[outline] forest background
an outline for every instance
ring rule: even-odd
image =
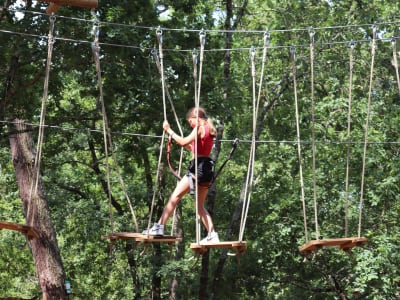
[[[48,209],[50,229],[56,237],[54,253],[59,253],[60,280],[70,280],[73,299],[396,299],[400,297],[400,228],[399,219],[400,159],[400,87],[397,64],[400,36],[399,1],[338,1],[231,1],[143,1],[101,0],[94,16],[89,9],[62,6],[54,18],[54,39],[47,97],[44,93],[50,17],[44,13],[47,4],[34,1],[24,2],[5,0],[0,15],[0,88],[1,92],[0,135],[0,221],[30,225],[30,209]],[[237,240],[239,232],[239,221],[245,194],[251,139],[256,138],[254,178],[244,235],[248,250],[239,257],[229,255],[232,251],[212,249],[197,260],[189,246],[195,239],[194,201],[187,195],[179,206],[177,228],[183,241],[171,248],[164,244],[144,245],[126,241],[112,242],[101,237],[113,231],[135,232],[147,228],[154,195],[152,222],[157,219],[175,183],[165,161],[165,145],[161,147],[163,112],[162,86],[152,50],[158,49],[157,32],[162,33],[165,82],[185,133],[190,131],[184,120],[186,111],[194,105],[193,49],[200,49],[199,34],[203,31],[206,40],[202,70],[200,101],[221,131],[223,136],[216,141],[214,156],[220,164],[229,153],[233,139],[240,138],[238,149],[209,193],[208,204],[221,240]],[[46,291],[37,271],[39,260],[31,251],[33,241],[14,231],[0,230],[0,298],[40,299]],[[35,201],[28,201],[18,182],[18,162],[12,152],[15,136],[26,135],[35,142],[28,150],[33,155],[37,149],[42,98],[46,98],[46,119],[42,143],[39,187],[44,205],[39,207]],[[308,239],[344,237],[358,235],[360,207],[362,208],[361,233],[369,242],[348,252],[332,248],[324,248],[306,257],[298,250]],[[266,36],[268,47],[256,129],[253,128],[253,79],[251,67],[251,48],[255,51],[256,85],[258,92]],[[298,102],[302,171],[307,232],[304,227],[295,109],[296,98]],[[94,25],[98,25],[102,87],[101,93],[92,48]],[[102,128],[104,120],[99,99],[103,96],[114,156],[105,149]],[[170,159],[178,166],[180,150],[173,144]],[[347,139],[349,98],[351,102],[350,144]],[[315,232],[314,198],[317,202],[319,232]],[[173,127],[178,128],[169,105],[166,113]],[[139,229],[135,225],[126,195],[131,201]],[[110,185],[107,184],[107,164],[110,168]],[[163,152],[162,164],[157,163],[161,148]],[[186,166],[189,156],[185,153],[182,164]],[[119,175],[127,186],[125,194]],[[31,183],[34,177],[32,172],[27,178]],[[350,205],[346,211],[346,195]]]

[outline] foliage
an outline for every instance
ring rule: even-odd
[[[159,25],[162,30],[165,76],[167,86],[185,134],[184,114],[194,103],[192,50],[199,47],[199,30],[206,30],[206,49],[203,63],[200,101],[217,124],[224,125],[224,138],[218,164],[229,154],[231,140],[238,137],[241,141],[234,156],[218,179],[216,201],[213,218],[222,240],[229,233],[233,216],[238,206],[246,175],[252,129],[253,93],[249,50],[252,45],[256,50],[257,88],[261,70],[263,38],[267,29],[270,37],[262,87],[254,181],[245,233],[248,249],[242,257],[226,257],[221,275],[214,277],[226,253],[221,250],[209,251],[208,296],[217,299],[394,299],[400,292],[399,253],[400,153],[399,149],[400,95],[393,59],[392,36],[396,37],[393,43],[399,47],[398,1],[233,1],[234,15],[228,23],[232,25],[243,12],[236,30],[232,30],[229,77],[224,76],[226,53],[226,12],[220,1],[102,1],[97,13],[100,22],[101,74],[103,93],[115,156],[107,158],[111,168],[112,210],[104,186],[107,176],[97,77],[91,49],[93,17],[88,10],[62,6],[57,17],[46,119],[45,141],[43,147],[42,177],[67,277],[71,280],[74,299],[141,299],[150,297],[153,283],[159,279],[162,299],[168,298],[173,279],[179,283],[175,291],[178,299],[198,298],[202,261],[194,259],[188,245],[195,237],[193,200],[187,195],[178,206],[182,216],[178,224],[183,233],[183,242],[171,250],[167,245],[146,246],[128,241],[113,243],[101,237],[112,231],[136,231],[128,202],[118,177],[119,172],[125,183],[141,230],[147,226],[158,164],[163,107],[160,77],[151,51],[158,48],[156,33]],[[14,127],[9,123],[15,116],[37,125],[42,96],[49,20],[43,13],[43,4],[35,4],[20,15],[10,8],[1,12],[0,55],[0,88],[5,96],[1,99],[0,171],[0,220],[25,223],[9,149],[8,133]],[[0,297],[33,298],[40,294],[31,255],[23,236],[2,229],[0,233]],[[355,248],[350,254],[331,248],[322,249],[306,259],[297,250],[305,242],[294,104],[295,96],[299,103],[299,119],[308,234],[312,240],[316,238],[313,199],[313,182],[315,174],[319,232],[323,238],[342,237],[345,231],[346,162],[349,148],[349,235],[357,237],[360,207],[362,211],[361,233],[370,240],[363,248]],[[153,217],[159,213],[175,182],[162,162],[162,177]],[[362,175],[368,97],[371,101],[364,183]],[[371,87],[370,74],[372,64],[371,41],[375,22],[378,30]],[[349,82],[350,41],[355,41],[353,83]],[[347,145],[348,99],[351,90],[351,145]],[[310,59],[310,32],[314,33],[315,58]],[[312,130],[315,134],[315,173],[312,164]],[[292,49],[296,51],[296,78],[292,71]],[[13,59],[18,58],[16,74],[9,74]],[[171,156],[177,165],[179,152],[174,144]],[[167,118],[177,127],[168,103]],[[315,69],[312,83],[311,65]]]

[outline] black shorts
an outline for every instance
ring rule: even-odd
[[[211,158],[207,157],[198,157],[197,160],[198,164],[197,171],[198,178],[197,179],[199,183],[202,183],[211,182],[213,178],[214,174],[214,162]],[[194,159],[190,161],[189,171],[190,171],[194,176],[196,171],[195,168],[195,159]]]

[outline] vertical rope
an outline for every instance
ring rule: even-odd
[[[198,86],[198,57],[196,49],[194,49],[192,53],[193,67],[194,89],[195,107],[198,107],[198,95],[199,91]],[[196,243],[200,243],[200,223],[198,217],[198,212],[197,191],[197,183],[196,181],[195,212],[195,227],[196,239]],[[197,136],[196,134],[195,141],[195,149],[193,149],[193,153],[197,153]],[[195,161],[195,174],[197,171],[197,162],[196,160],[197,156],[196,154]],[[198,121],[197,116],[198,118],[198,113],[196,116],[196,120]]]
[[[200,31],[199,35],[200,43],[200,60],[198,78],[197,91],[197,95],[195,95],[196,118],[197,132],[199,128],[199,117],[198,113],[200,100],[201,88],[202,72],[202,68],[204,57],[205,33],[204,31]],[[195,136],[195,145],[194,149],[195,157],[195,195],[196,217],[195,215],[196,223],[196,243],[200,243],[200,220],[198,212],[198,151],[197,147],[198,139],[198,131]]]
[[[313,184],[313,197],[314,211],[315,227],[315,231],[316,239],[320,239],[318,220],[317,196],[316,177],[316,156],[315,133],[315,109],[314,86],[314,30],[310,29],[309,33],[310,39],[310,51],[311,83],[311,87],[312,117],[312,162]]]
[[[248,169],[246,179],[241,218],[239,234],[239,241],[240,243],[243,239],[245,225],[244,225],[247,218],[247,213],[249,205],[250,199],[250,194],[249,190],[251,189],[253,180],[254,170],[254,165],[255,143],[256,121],[257,120],[256,115],[257,108],[256,107],[256,77],[255,60],[256,52],[253,46],[250,51],[251,67],[252,85],[253,103],[252,108],[253,106],[253,115],[252,134],[252,138],[249,157],[248,165]]]
[[[110,130],[107,117],[106,109],[104,103],[104,99],[102,79],[101,75],[100,58],[99,33],[99,22],[95,13],[95,10],[92,10],[92,14],[94,18],[94,24],[93,29],[94,41],[92,47],[93,54],[95,61],[98,80],[99,90],[99,96],[101,104],[102,110],[103,134],[105,137],[104,141],[106,157],[107,159],[106,163],[107,179],[107,183],[109,191],[109,195],[110,213],[111,218],[110,222],[112,223],[111,227],[114,232],[113,219],[112,206],[111,179],[111,169],[108,162],[108,146],[115,166],[116,173],[128,204],[132,217],[135,227],[136,231],[138,231],[138,225],[136,217],[127,189],[126,185],[124,181],[120,172],[118,161],[113,148],[113,144]]]
[[[109,160],[109,156],[108,127],[108,121],[104,101],[103,89],[101,73],[100,60],[99,32],[99,23],[96,15],[94,10],[92,10],[92,14],[94,18],[93,33],[94,37],[94,41],[92,44],[92,50],[95,62],[97,75],[98,84],[99,92],[99,100],[101,107],[102,122],[104,147],[105,155],[106,174],[107,180],[107,189],[108,193],[109,207],[110,221],[111,231],[114,232],[114,223],[112,205],[111,180],[111,174]]]
[[[367,112],[365,124],[365,129],[364,146],[362,164],[361,184],[360,199],[360,204],[358,230],[358,237],[361,237],[361,233],[362,213],[364,198],[364,192],[365,170],[368,139],[369,122],[371,107],[372,90],[373,82],[373,77],[374,65],[376,45],[376,33],[377,27],[375,24],[373,27],[373,34],[371,50],[371,62],[370,73],[369,88],[368,97]]]
[[[397,83],[399,92],[400,95],[400,79],[399,74],[398,63],[396,47],[396,38],[392,37],[391,42],[393,50],[393,64],[395,68],[396,74]]]
[[[148,221],[147,232],[149,233],[150,226],[153,214],[156,195],[158,190],[160,171],[160,167],[162,159],[164,140],[165,142],[165,132],[163,129],[162,139],[161,139],[159,155],[156,175],[153,194],[152,199],[150,212]],[[167,120],[166,110],[165,89],[164,70],[163,63],[163,59],[162,36],[162,32],[160,28],[158,28],[156,32],[157,38],[159,44],[160,62],[160,68],[162,88],[163,108],[164,120]]]
[[[261,97],[261,93],[264,79],[266,58],[269,45],[269,41],[270,35],[268,31],[265,31],[263,39],[263,51],[261,71],[260,75],[259,88],[258,92],[257,101],[255,101],[256,89],[255,83],[256,81],[256,74],[255,61],[256,51],[252,46],[250,55],[252,68],[251,71],[253,81],[253,120],[252,139],[250,151],[248,168],[245,186],[245,190],[243,199],[243,203],[242,214],[239,232],[239,242],[243,241],[244,232],[246,224],[251,197],[251,193],[248,192],[250,186],[251,190],[253,183],[256,144],[257,124],[257,120],[259,105]]]
[[[183,136],[183,131],[179,121],[179,119],[174,106],[171,95],[170,94],[167,86],[164,82],[165,93],[169,101],[177,126],[181,136]],[[161,76],[163,77],[163,69],[162,71],[160,60],[155,49],[154,48],[151,52],[155,61],[158,70]],[[177,174],[179,175],[181,174],[182,166],[183,159],[184,149],[183,147],[180,147],[180,156]],[[172,223],[175,224],[176,222],[176,209],[174,209],[173,215],[173,219]],[[172,226],[171,229],[171,236],[174,236],[174,227],[176,226]]]
[[[298,101],[297,90],[296,67],[296,52],[294,47],[292,46],[290,49],[292,61],[293,84],[294,86],[295,109],[296,123],[297,141],[297,145],[299,165],[299,176],[301,191],[301,199],[303,210],[304,227],[305,233],[305,237],[307,243],[309,241],[307,227],[307,220],[305,202],[304,188],[304,184],[302,166],[301,144],[300,131],[299,120]]]
[[[349,55],[350,59],[349,66],[349,85],[348,108],[348,113],[347,120],[348,118],[347,127],[347,148],[346,163],[345,196],[345,237],[349,236],[348,235],[348,223],[349,215],[348,217],[349,201],[349,176],[350,154],[350,148],[351,142],[350,138],[351,128],[351,110],[352,98],[353,82],[354,52],[354,48],[355,44],[352,40],[350,43],[350,48]]]
[[[51,65],[53,48],[55,40],[53,35],[56,18],[53,13],[50,17],[50,25],[48,37],[48,50],[46,64],[45,72],[44,87],[41,104],[40,122],[39,127],[38,133],[37,148],[34,163],[34,170],[36,170],[35,176],[32,182],[29,197],[29,203],[32,199],[32,197],[37,195],[40,171],[42,152],[43,141],[45,124],[46,110],[46,104],[48,97],[48,91]],[[28,206],[27,217],[30,215],[30,210],[31,206]]]
[[[165,87],[164,69],[163,62],[164,54],[163,56],[162,37],[162,31],[159,27],[156,32],[158,42],[159,46],[160,64],[160,70],[161,78],[162,90],[163,110],[164,121],[165,120],[167,120],[166,106]]]

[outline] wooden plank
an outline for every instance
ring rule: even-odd
[[[29,238],[39,238],[39,233],[34,229],[31,226],[19,224],[8,222],[0,221],[0,229],[5,229],[17,231],[25,235]]]
[[[155,236],[138,233],[124,232],[115,232],[101,237],[104,239],[117,240],[119,239],[124,240],[128,240],[132,239],[141,242],[155,243],[156,242],[167,242],[165,243],[174,242],[180,242],[182,239],[178,237],[174,236],[165,236],[167,235],[159,236]]]
[[[191,243],[190,248],[197,254],[203,254],[207,252],[209,248],[217,249],[221,249],[225,248],[232,249],[236,252],[240,254],[245,252],[247,248],[247,243],[244,241],[238,242],[240,241],[222,241],[224,242],[212,243]]]
[[[330,239],[312,240],[300,247],[300,252],[305,253],[309,253],[316,250],[320,249],[324,247],[337,246],[340,248],[338,249],[346,250],[350,249],[356,246],[359,246],[368,241],[368,239],[364,237],[351,237],[349,238],[338,238]]]
[[[54,4],[59,6],[64,5],[71,6],[75,6],[87,8],[97,8],[98,6],[98,0],[40,0],[38,1]]]

